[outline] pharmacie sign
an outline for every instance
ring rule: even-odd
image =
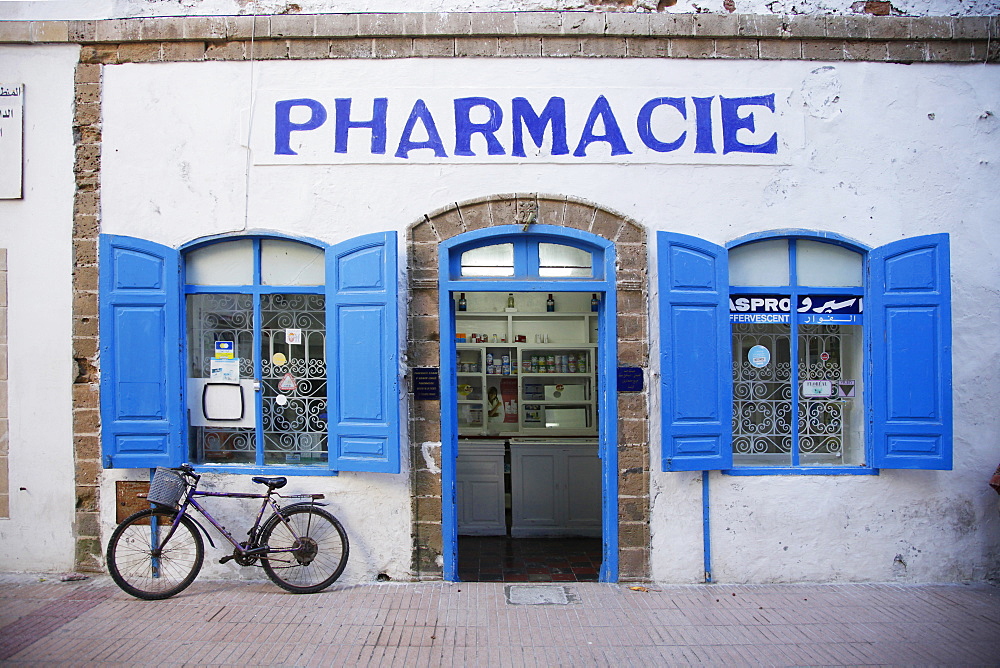
[[[862,324],[863,298],[856,295],[799,295],[796,299],[797,322],[801,324]],[[730,322],[735,323],[772,324],[789,324],[791,317],[791,297],[786,295],[734,294],[730,296]]]
[[[790,91],[769,89],[689,91],[666,88],[590,89],[548,87],[544,89],[381,90],[376,87],[368,89],[259,91],[254,112],[252,148],[255,164],[567,163],[788,164],[793,149],[801,145],[801,119],[792,115],[789,104]]]

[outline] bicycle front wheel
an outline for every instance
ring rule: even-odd
[[[190,585],[197,575],[203,563],[204,545],[196,523],[185,515],[172,535],[168,535],[177,513],[173,510],[154,508],[137,512],[124,520],[113,532],[107,548],[107,565],[112,579],[124,591],[140,599],[159,600],[175,595]]]
[[[262,529],[260,544],[269,547],[268,555],[261,560],[261,565],[268,576],[275,584],[292,593],[313,593],[321,591],[330,585],[342,574],[347,562],[349,547],[346,532],[338,520],[326,511],[316,507],[305,506],[290,508],[270,517]]]

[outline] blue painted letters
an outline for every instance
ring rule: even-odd
[[[275,103],[275,110],[274,151],[275,155],[298,155],[290,146],[290,136],[292,131],[304,131],[316,129],[326,121],[327,115],[326,108],[316,100],[305,98],[301,99],[282,100]],[[311,115],[308,121],[301,123],[293,123],[290,119],[291,109],[297,106],[308,107],[311,111]]]

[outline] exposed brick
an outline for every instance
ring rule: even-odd
[[[88,104],[75,104],[74,125],[81,126],[99,123],[101,119],[101,111],[99,103],[92,103]]]
[[[737,35],[744,37],[781,37],[788,33],[785,28],[785,17],[764,15],[748,14],[737,15]]]
[[[430,221],[440,239],[448,239],[465,231],[462,222],[461,218],[457,209],[453,209],[434,217]],[[436,249],[435,245],[433,264],[437,265]]]
[[[511,195],[498,195],[490,201],[492,226],[515,224],[517,219],[517,201],[515,196]]]
[[[737,34],[738,22],[738,16],[734,14],[699,14],[695,16],[695,35],[706,37],[729,37]]]
[[[163,44],[163,61],[186,62],[204,60],[206,53],[206,42],[193,41],[191,42],[176,42]]]
[[[95,409],[99,408],[99,390],[98,386],[84,383],[74,383],[72,388],[73,396],[73,407],[81,409]]]
[[[409,314],[418,316],[423,315],[437,317],[438,311],[437,290],[415,289],[410,292]]]
[[[413,41],[413,55],[417,57],[451,57],[455,55],[455,39],[448,37],[434,37],[432,38],[415,38]]]
[[[844,56],[845,60],[875,61],[884,61],[887,56],[887,43],[874,41],[863,41],[859,42],[847,42],[844,46]]]
[[[93,42],[96,34],[96,26],[95,21],[67,21],[68,33],[68,39],[77,42]]]
[[[618,406],[620,415],[631,415],[640,416],[648,414],[648,404],[646,394],[642,393],[624,393],[618,395]]]
[[[454,45],[455,55],[461,57],[491,57],[496,56],[499,52],[499,39],[495,37],[458,37],[454,39]]]
[[[116,44],[101,44],[92,46],[88,45],[81,46],[80,58],[80,62],[87,64],[92,63],[113,64],[118,62],[118,48]],[[0,21],[0,28],[4,24]]]
[[[251,46],[252,58],[259,60],[288,59],[288,46],[287,41],[267,39],[268,40],[255,40]]]
[[[95,171],[99,169],[100,165],[100,145],[81,145],[76,147],[74,169],[77,171]]]
[[[650,35],[675,36],[680,36],[682,37],[695,35],[695,16],[692,14],[678,14],[661,13],[649,15],[649,22]]]
[[[625,340],[643,340],[647,339],[645,314],[639,315],[619,314],[617,319],[618,329],[618,338]]]
[[[420,419],[431,419],[440,420],[441,408],[440,400],[421,400],[413,404],[413,417]]]
[[[100,42],[136,42],[142,39],[141,31],[142,23],[142,19],[109,19],[96,22],[95,39]]]
[[[887,59],[892,62],[919,62],[925,59],[926,44],[920,42],[887,42]]]
[[[927,60],[933,62],[968,62],[972,61],[974,56],[973,43],[968,41],[950,41],[946,42],[929,42],[927,46]]]
[[[621,13],[604,13],[606,27],[605,34],[610,35],[635,36],[646,36],[650,35],[650,14],[642,13],[623,12]]]
[[[910,23],[908,19],[897,17],[884,17],[876,19],[869,20],[866,37],[873,39],[898,40],[896,39],[909,39],[910,35]]]
[[[161,60],[161,47],[160,43],[134,42],[136,43],[123,43],[118,46],[118,63],[132,63],[155,62]]]
[[[101,555],[102,553],[102,546],[99,538],[78,538],[75,544],[75,553],[76,569],[80,571],[89,572],[100,571],[102,563]]]
[[[759,58],[764,59],[800,59],[802,56],[802,48],[800,40],[795,39],[791,40],[759,40]]]
[[[416,509],[416,517],[418,521],[433,521],[440,522],[442,515],[442,508],[441,497],[416,497],[414,502]]]
[[[437,255],[438,247],[436,243],[423,243],[417,244],[415,243],[410,245],[410,268],[427,268],[437,266]]]
[[[617,258],[616,263],[619,269],[644,270],[647,265],[646,249],[644,244],[630,244],[619,242],[616,247],[617,253]]]
[[[542,55],[542,40],[538,37],[501,37],[499,40],[499,55],[509,57],[536,57]]]
[[[343,39],[336,39],[332,41],[330,54],[332,58],[370,58],[373,54],[373,40],[370,38],[345,38]]]
[[[631,498],[620,499],[618,516],[620,522],[649,522],[649,506],[648,497],[629,497]]]
[[[73,336],[98,336],[98,319],[94,317],[84,316],[74,316],[73,321],[74,322],[73,331]]]
[[[470,14],[470,30],[472,35],[491,35],[514,34],[517,29],[517,18],[514,13],[506,12],[477,12]]]
[[[552,199],[540,197],[538,200],[538,210],[537,223],[556,226],[563,226],[566,222],[565,218],[566,204],[565,200],[559,199]]]
[[[648,421],[644,419],[640,420],[628,419],[630,420],[619,420],[619,442],[629,444],[641,444],[648,443],[649,438],[648,433]]]
[[[778,36],[781,37],[804,38],[821,38],[826,36],[827,25],[826,18],[821,15],[814,16],[810,15],[796,15],[792,16],[783,17],[782,24],[782,28]]]
[[[649,470],[649,457],[648,448],[643,445],[626,445],[618,447],[618,467],[621,469],[636,469]]]
[[[622,37],[615,38],[601,37],[597,37],[591,38],[585,37],[580,40],[580,55],[587,57],[613,57],[620,58],[628,55],[626,38]]]
[[[228,38],[226,16],[186,16],[179,19],[182,26],[184,38],[191,40],[224,40]]]
[[[99,460],[87,460],[77,458],[76,463],[76,485],[91,485],[96,484],[99,470]]]
[[[258,37],[267,36],[267,31],[262,35],[255,32],[255,21],[253,16],[227,16],[225,23],[225,38],[228,40],[247,40]],[[266,30],[267,23],[265,19],[264,25]]]
[[[591,208],[593,215],[593,221],[591,227],[592,232],[606,239],[615,240],[622,225],[621,218],[602,209],[595,209]]]
[[[491,222],[491,214],[490,207],[488,202],[481,202],[474,204],[460,207],[460,214],[464,228],[469,231],[486,228],[490,226]]]
[[[649,547],[650,539],[649,525],[644,523],[622,522],[619,527],[619,543],[621,548],[638,548]]]
[[[214,43],[207,45],[205,52],[205,60],[215,60],[236,61],[245,60],[248,43],[243,41],[227,41],[229,42]]]
[[[73,352],[74,358],[86,358],[93,359],[97,353],[97,338],[83,338],[77,337],[73,339]],[[97,294],[83,293],[90,297],[96,306],[97,300]],[[74,302],[79,297],[81,293],[75,293],[75,297]]]
[[[179,21],[174,17],[151,17],[143,19],[141,26],[141,34],[143,39],[149,41],[169,41],[183,39],[184,35],[183,28],[183,23]]]
[[[95,512],[79,512],[75,514],[75,528],[77,536],[82,537],[100,537],[100,529],[99,514]]]
[[[75,69],[74,76],[74,84],[100,84],[102,69],[100,65],[94,64],[78,64]]]
[[[322,14],[315,17],[314,30],[316,36],[327,37],[353,37],[359,35],[359,14]]]
[[[375,38],[373,41],[373,48],[372,55],[376,58],[407,58],[413,56],[413,39],[409,37],[400,37],[396,38]]]
[[[928,39],[932,40],[949,39],[952,37],[953,21],[950,17],[929,16],[917,18],[909,19],[909,39]]]
[[[328,58],[331,50],[331,40],[317,39],[300,39],[289,41],[289,57],[293,59],[324,59]]]
[[[645,341],[618,341],[618,360],[620,364],[634,366],[647,367],[649,363],[649,344]]]
[[[415,420],[411,421],[413,438],[416,443],[435,442],[441,441],[440,415],[435,419],[429,419]]]
[[[76,458],[83,459],[98,459],[101,455],[100,438],[95,435],[82,435],[74,437],[74,453]],[[75,392],[78,387],[74,387]]]
[[[413,495],[417,496],[440,496],[442,489],[441,475],[429,471],[425,469],[418,469],[413,473],[414,485]]]
[[[522,35],[556,35],[562,33],[562,18],[560,13],[556,12],[518,12],[516,15],[517,32]]]
[[[76,84],[74,88],[77,104],[84,104],[99,103],[101,95],[101,85],[98,83],[85,83],[83,84]]]
[[[807,60],[821,60],[836,61],[844,59],[844,42],[837,40],[802,40],[802,57]]]
[[[440,336],[439,325],[437,316],[411,316],[409,320],[411,327],[411,336],[412,340],[421,341],[436,341],[440,340]]]
[[[97,258],[97,245],[96,240],[75,240],[73,244],[74,264],[79,265],[89,265],[96,264]]]
[[[577,56],[581,54],[581,39],[573,37],[542,37],[542,56]]]
[[[687,38],[676,38],[670,40],[670,51],[671,57],[678,58],[708,58],[714,56],[714,40],[709,39]]]
[[[960,17],[953,19],[953,34],[956,39],[987,39],[989,36],[990,17],[982,16],[974,17]]]
[[[97,487],[92,484],[90,485],[76,485],[76,510],[81,511],[94,511],[99,509],[99,491]]]
[[[315,36],[314,27],[314,17],[311,15],[290,15],[276,15],[270,17],[270,37],[275,38],[287,37],[288,38],[307,38]]]
[[[619,549],[619,577],[620,581],[647,581],[649,574],[649,550],[641,548]]]
[[[871,17],[853,16],[826,16],[826,36],[831,39],[867,39],[869,26],[872,22]]]
[[[597,12],[568,12],[563,14],[562,27],[562,33],[565,35],[603,35],[605,32],[605,13]]]
[[[435,12],[424,14],[424,35],[448,35],[455,36],[471,34],[472,13],[467,12]]]
[[[758,41],[754,39],[719,39],[715,40],[716,47],[715,56],[721,58],[756,59],[759,55]]]
[[[669,40],[659,37],[629,37],[626,41],[626,49],[628,57],[645,58],[660,58],[669,56]]]

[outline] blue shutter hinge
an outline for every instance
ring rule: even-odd
[[[105,469],[113,468],[112,459],[111,455],[104,455],[103,459],[103,463]]]

